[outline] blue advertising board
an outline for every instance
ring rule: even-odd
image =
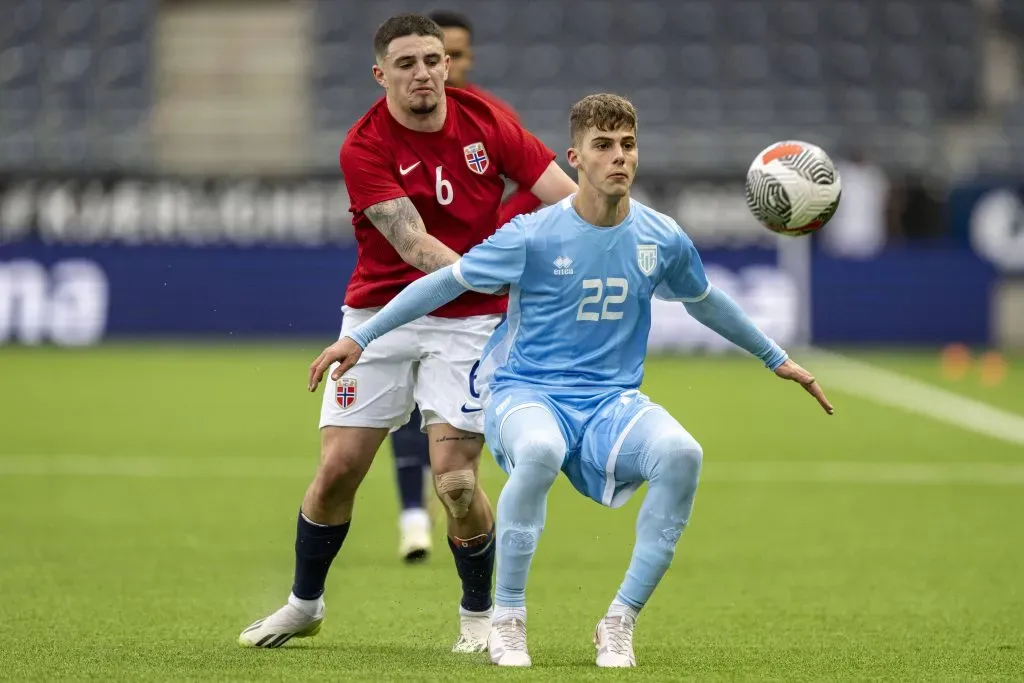
[[[340,324],[340,308],[356,255],[345,185],[334,177],[280,179],[0,179],[0,343],[86,345],[111,337],[203,336],[224,337],[334,336]],[[866,343],[892,344],[987,343],[990,333],[989,298],[998,267],[963,244],[890,250],[868,261],[844,260],[813,251],[808,261],[809,275],[780,268],[775,236],[750,225],[740,192],[711,184],[702,185],[674,180],[638,187],[638,196],[680,220],[697,242],[712,282],[733,296],[764,330],[784,345],[804,342],[809,321],[810,341],[823,344]],[[685,315],[677,305],[656,303],[650,344],[653,351],[726,350],[730,345]]]
[[[1024,183],[1019,179],[978,179],[953,188],[949,195],[948,208],[949,223],[960,245],[971,249],[1002,272],[1012,274],[1024,274]]]

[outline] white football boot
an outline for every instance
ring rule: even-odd
[[[430,517],[426,510],[416,509],[402,512],[399,523],[400,529],[399,555],[406,563],[415,563],[426,559],[432,548],[432,525]]]
[[[516,667],[529,667],[533,664],[527,650],[526,639],[526,622],[517,617],[510,617],[494,622],[490,630],[488,641],[489,656],[492,663],[499,666]]]
[[[460,635],[451,652],[465,654],[482,652],[486,650],[488,637],[491,627],[493,608],[483,612],[473,612],[463,609],[460,605]]]
[[[597,650],[596,663],[598,667],[606,668],[624,668],[636,666],[636,659],[633,646],[633,633],[635,626],[635,619],[628,615],[604,616],[598,623],[594,635],[594,643]]]
[[[313,637],[319,633],[324,617],[324,609],[322,603],[316,616],[311,616],[290,602],[270,615],[254,622],[239,635],[238,644],[243,647],[277,648],[293,638]]]

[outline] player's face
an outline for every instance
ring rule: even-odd
[[[441,41],[434,37],[411,35],[394,39],[390,44],[382,63],[373,67],[375,77],[379,84],[386,89],[389,98],[410,113],[423,115],[434,112],[443,96],[444,84],[448,74],[449,59],[445,54]]]
[[[468,81],[468,77],[473,65],[473,56],[470,33],[462,28],[453,27],[444,29],[444,44],[445,50],[450,59],[448,79],[448,84],[454,87],[464,87]]]
[[[615,197],[624,196],[628,193],[635,176],[638,163],[636,132],[632,129],[620,129],[613,131],[604,131],[594,128],[585,133],[579,146],[569,149],[568,158],[571,165],[585,175],[588,182],[604,195]]]

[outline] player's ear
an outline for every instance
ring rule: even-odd
[[[387,80],[383,70],[379,65],[375,63],[372,68],[374,78],[381,87],[386,89],[388,84],[387,85]]]
[[[448,80],[451,61],[451,55],[445,54],[443,59],[444,69],[444,81],[447,82]]]
[[[576,149],[572,147],[567,150],[567,154],[566,152],[568,162],[572,168],[579,169],[580,165],[580,159]]]

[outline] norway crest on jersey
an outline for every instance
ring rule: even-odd
[[[472,172],[483,175],[489,166],[489,158],[482,142],[476,142],[464,147],[464,154],[467,164]]]
[[[658,246],[655,244],[642,244],[637,246],[637,263],[642,272],[646,275],[651,275],[657,266],[658,258]]]
[[[342,409],[346,409],[353,405],[356,401],[357,393],[357,380],[354,378],[348,378],[344,377],[337,381],[336,392],[336,400],[338,404]]]

